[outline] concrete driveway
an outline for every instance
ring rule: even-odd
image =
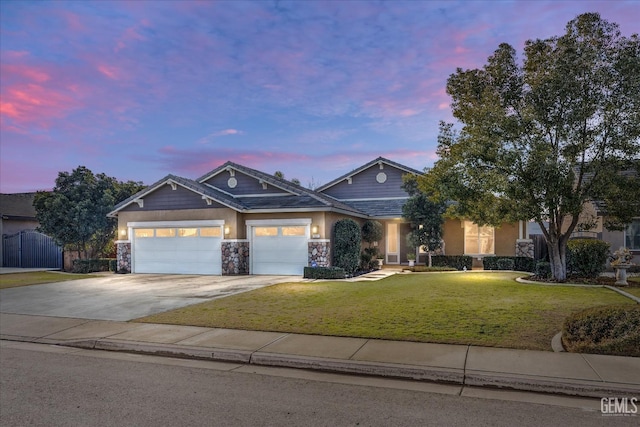
[[[5,313],[122,321],[126,321],[210,300],[283,282],[300,280],[300,276],[215,276],[136,274],[120,275],[110,274],[95,278],[5,289],[0,290],[0,312]]]

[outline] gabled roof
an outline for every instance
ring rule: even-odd
[[[143,198],[164,185],[173,183],[211,200],[240,212],[276,212],[308,210],[333,210],[357,216],[365,217],[366,215],[349,205],[296,184],[232,162],[227,163],[200,177],[196,181],[170,174],[120,203],[107,215],[113,217],[121,210]],[[203,182],[220,173],[228,170],[228,167],[244,173],[277,188],[284,190],[290,194],[277,197],[249,197],[235,196]]]
[[[211,187],[204,185],[192,180],[174,175],[170,174],[152,184],[118,204],[114,208],[114,210],[107,215],[111,217],[116,216],[117,212],[134,203],[135,203],[164,185],[178,185],[197,194],[201,195],[203,199],[210,199],[235,210],[241,211],[247,209],[244,205],[230,195],[219,191]]]
[[[316,191],[321,192],[349,178],[354,176],[367,169],[373,166],[377,165],[381,163],[391,166],[404,171],[411,174],[421,175],[424,173],[417,170],[392,161],[382,157],[379,157],[366,164],[345,174],[338,178],[328,183],[317,188]]]
[[[201,184],[219,174],[232,169],[243,173],[246,175],[253,177],[262,182],[264,182],[272,186],[296,195],[300,194],[300,189],[306,190],[290,182],[265,173],[233,162],[227,161],[227,162],[215,169],[195,180]]]

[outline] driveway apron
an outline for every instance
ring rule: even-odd
[[[11,288],[0,290],[0,312],[5,313],[62,317],[102,320],[126,321],[194,304],[283,282],[300,280],[299,276],[207,276],[185,275],[131,274],[127,275],[115,275],[47,284]]]

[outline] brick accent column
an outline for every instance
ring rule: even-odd
[[[222,261],[222,275],[246,275],[250,273],[249,269],[249,265],[250,250],[248,241],[224,241],[221,243]]]
[[[516,241],[515,256],[521,257],[534,258],[534,244],[532,239],[519,239]]]
[[[127,240],[127,241],[122,240],[120,241],[116,241],[117,249],[117,273],[131,273],[131,242]]]
[[[330,266],[330,240],[321,239],[316,239],[308,241],[308,265],[311,266],[315,265],[319,267],[326,267]]]

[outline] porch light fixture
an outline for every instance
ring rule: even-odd
[[[224,233],[225,235],[229,235],[230,233],[230,228],[227,224],[225,227],[224,225]]]
[[[311,226],[311,230],[312,238],[320,238],[319,230],[319,226],[314,224],[314,225]]]
[[[128,232],[124,229],[120,230],[120,235],[123,237],[125,237],[127,233]]]

